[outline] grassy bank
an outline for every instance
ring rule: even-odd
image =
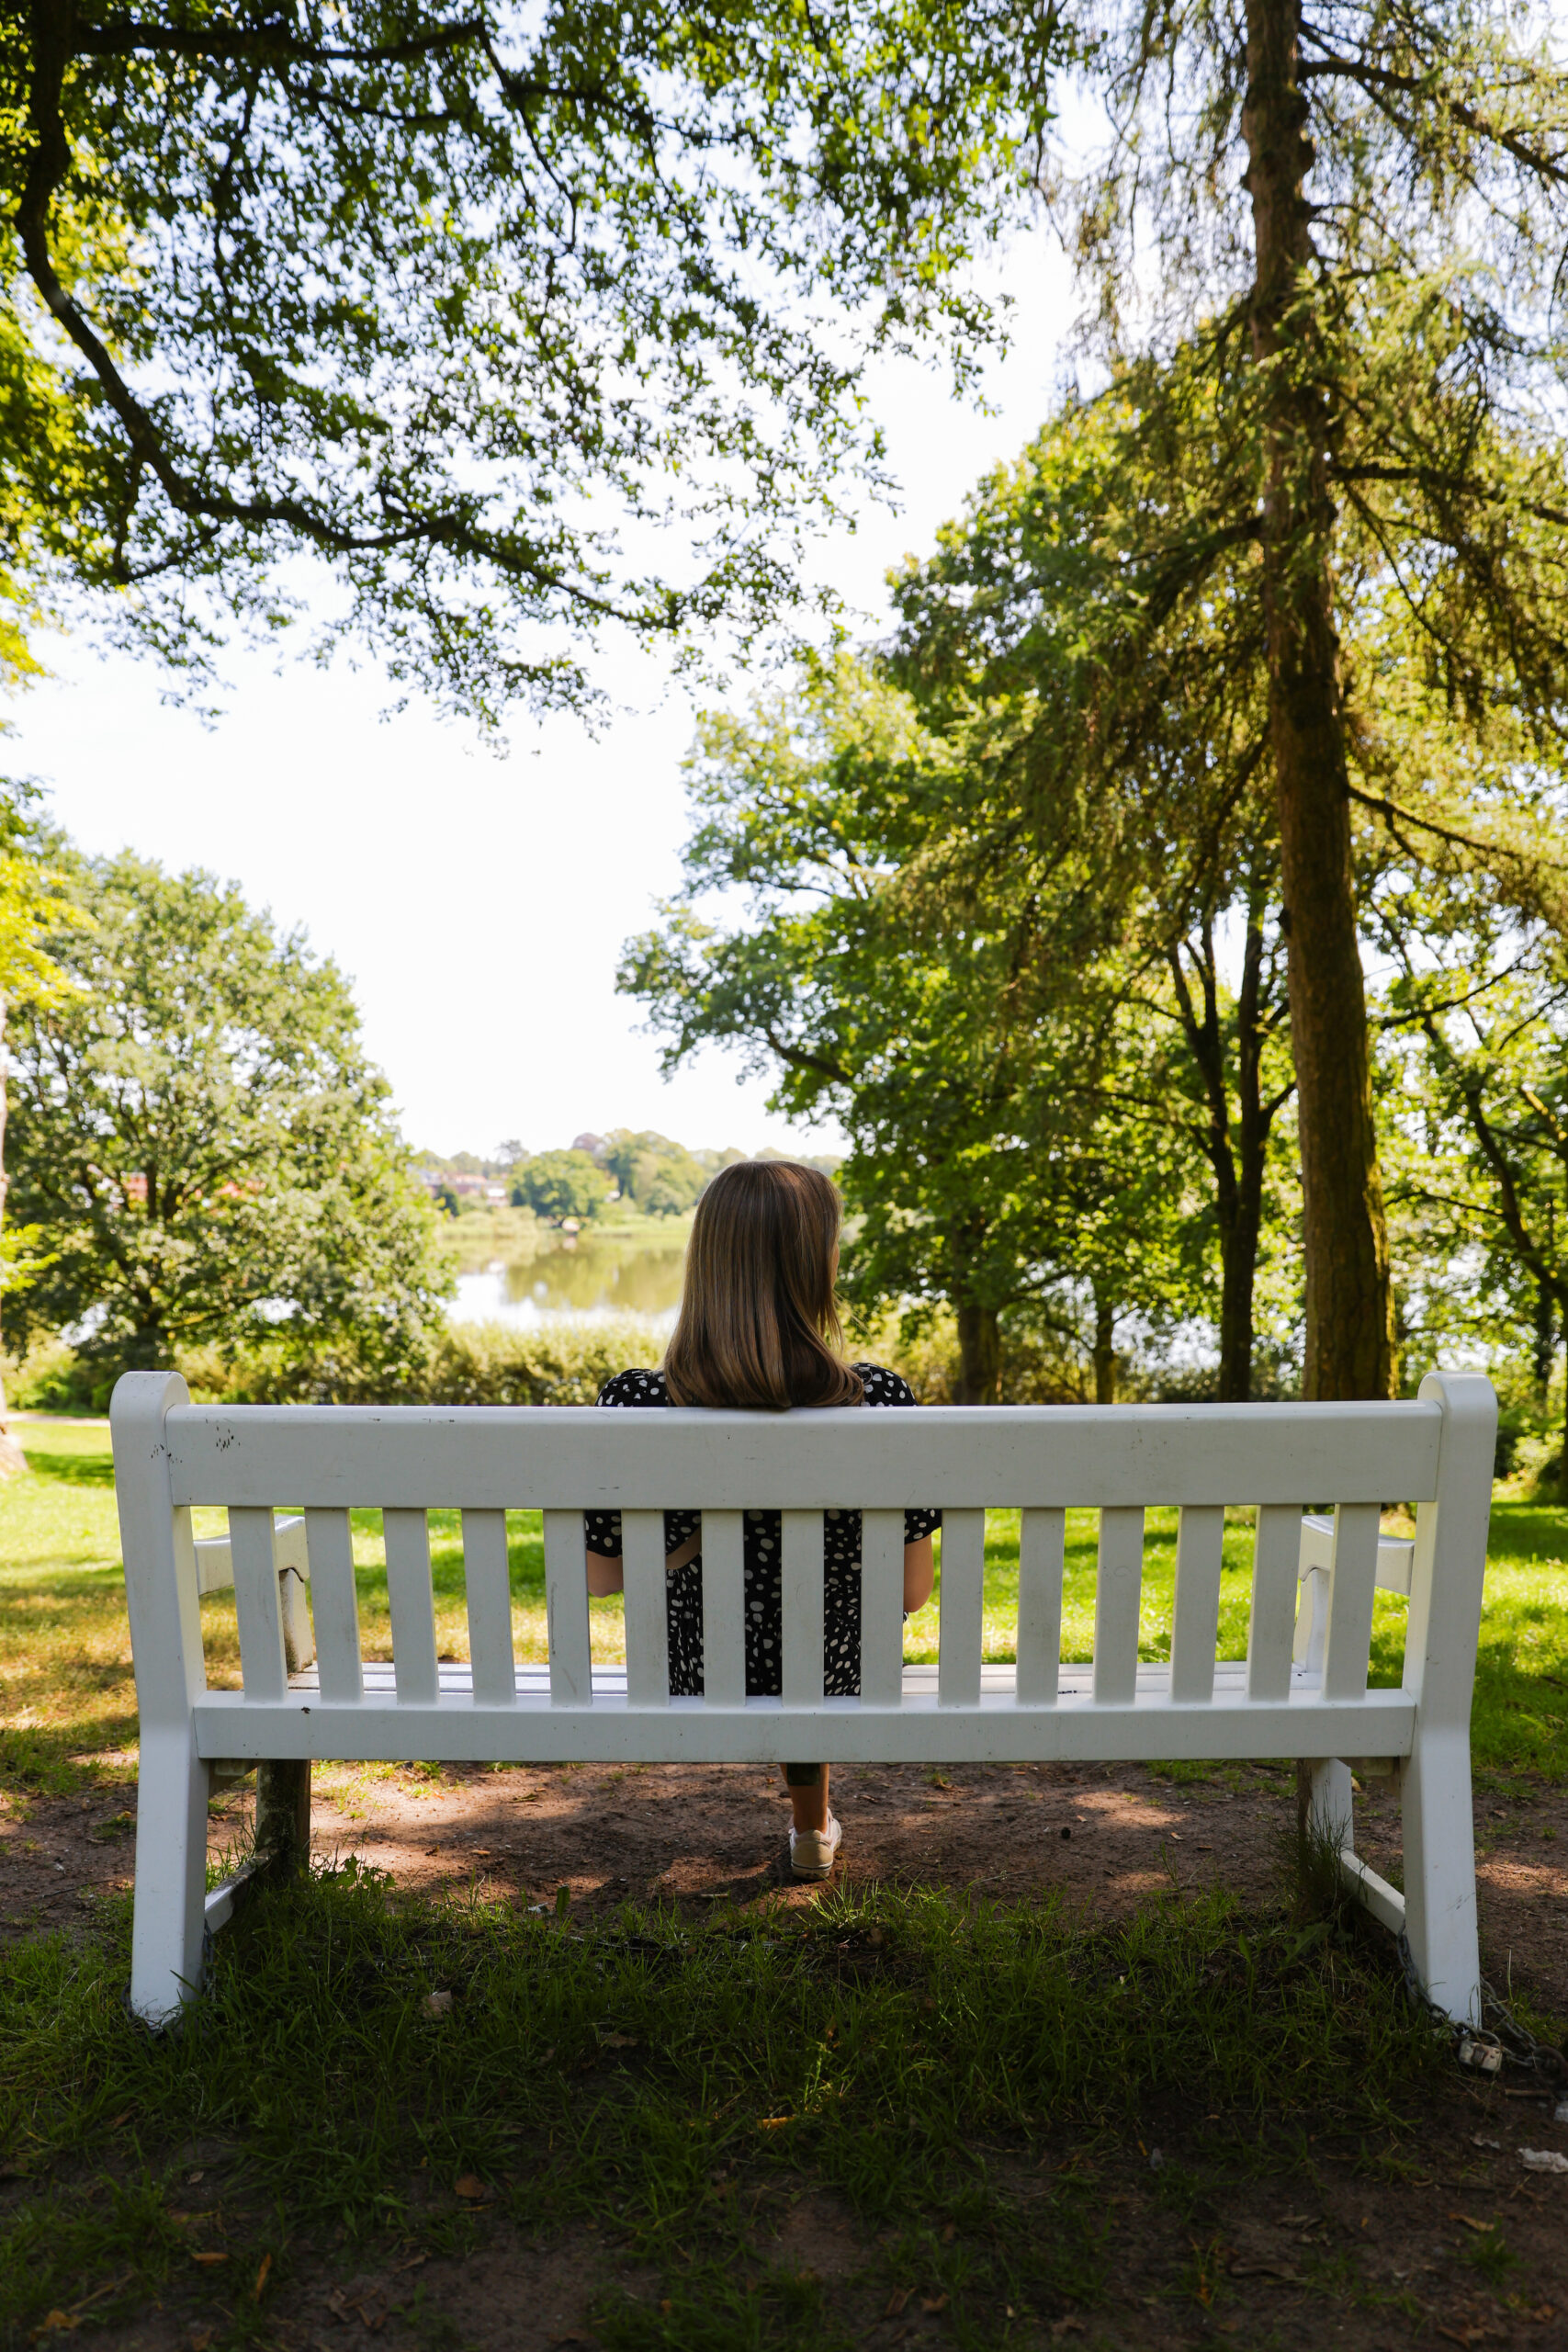
[[[1130,2267],[1147,2307],[1222,2319],[1254,2299],[1227,2277],[1226,2208],[1325,2195],[1325,2173],[1347,2165],[1360,2204],[1416,2174],[1422,2106],[1447,2080],[1445,2053],[1403,2006],[1393,1973],[1333,1931],[1241,1923],[1222,1905],[1154,1910],[1127,1928],[1085,1936],[1048,1911],[997,1915],[939,1895],[829,1900],[814,1912],[691,1924],[632,1912],[589,1934],[470,1905],[398,1904],[372,1876],[348,1871],[267,1896],[219,1941],[199,2030],[154,2041],[124,2018],[124,1921],[76,1951],[57,1941],[12,1951],[0,2041],[0,2144],[20,2186],[0,2246],[0,2309],[17,2345],[58,2312],[110,2323],[156,2305],[204,2344],[268,2341],[296,2287],[389,2245],[418,2323],[417,2267],[516,2229],[596,2247],[592,2331],[612,2352],[669,2346],[838,2347],[912,2298],[961,2346],[1036,2340],[1126,2294]],[[861,2248],[853,2290],[768,2243],[795,2200],[829,2196]],[[1358,2288],[1326,2239],[1292,2274],[1343,2310]]]
[[[33,1475],[0,1490],[0,1759],[12,1777],[62,1789],[135,1743],[135,1713],[107,1425],[50,1421],[19,1424]],[[1529,1770],[1560,1781],[1568,1770],[1568,1509],[1501,1502],[1495,1506],[1473,1721],[1476,1767],[1498,1774]],[[542,1530],[537,1514],[514,1513],[509,1522],[514,1635],[519,1657],[542,1661],[547,1653]],[[985,1615],[986,1656],[1010,1659],[1017,1623],[1018,1515],[998,1511],[988,1516]],[[1064,1607],[1064,1656],[1082,1661],[1092,1654],[1096,1530],[1092,1512],[1069,1513]],[[459,1522],[456,1512],[431,1514],[438,1648],[460,1659],[468,1655]],[[1150,1512],[1145,1558],[1143,1655],[1153,1659],[1168,1653],[1174,1585],[1176,1514]],[[353,1522],[366,1655],[390,1656],[389,1617],[378,1515],[362,1511]],[[1226,1529],[1219,1653],[1246,1656],[1251,1531],[1239,1521]],[[239,1661],[231,1599],[214,1594],[201,1603],[210,1676],[219,1684],[237,1684]],[[1402,1668],[1405,1602],[1380,1593],[1374,1628],[1374,1681],[1397,1684]],[[590,1604],[595,1656],[605,1662],[625,1657],[619,1599]],[[934,1604],[909,1621],[907,1655],[935,1661],[938,1615]],[[221,1513],[198,1513],[198,1533],[221,1532]]]

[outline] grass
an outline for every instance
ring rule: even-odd
[[[0,1764],[12,1779],[63,1790],[121,1762],[135,1742],[135,1712],[107,1424],[39,1421],[19,1424],[33,1476],[0,1490]],[[1498,1502],[1494,1513],[1472,1724],[1473,1753],[1478,1771],[1563,1779],[1568,1768],[1568,1509]],[[537,1513],[511,1513],[509,1530],[514,1635],[519,1658],[543,1661],[547,1652],[542,1531]],[[988,1514],[984,1638],[987,1659],[1011,1659],[1017,1623],[1018,1514]],[[1092,1511],[1068,1513],[1063,1620],[1063,1657],[1083,1662],[1092,1655],[1096,1527]],[[1145,1540],[1141,1653],[1150,1660],[1168,1655],[1175,1573],[1176,1513],[1150,1511]],[[459,1519],[455,1511],[430,1516],[438,1649],[458,1659],[468,1655]],[[363,1639],[367,1657],[390,1656],[390,1630],[378,1513],[356,1512],[353,1519]],[[1227,1659],[1246,1657],[1252,1532],[1240,1512],[1225,1529],[1218,1654]],[[215,1594],[201,1604],[209,1677],[219,1686],[237,1685],[240,1667],[231,1599]],[[1406,1603],[1380,1592],[1374,1617],[1372,1681],[1397,1685],[1401,1673]],[[616,1598],[590,1604],[594,1656],[603,1663],[624,1659],[622,1605]],[[936,1660],[937,1611],[934,1603],[910,1619],[905,1650],[912,1660]],[[197,1533],[222,1532],[221,1512],[197,1513]]]
[[[125,1916],[75,1950],[57,1939],[12,1950],[0,2016],[0,2149],[28,2186],[0,2242],[0,2312],[15,2342],[96,2295],[95,2318],[202,2305],[225,2344],[261,2336],[265,2306],[316,2250],[394,2239],[404,2256],[461,2249],[477,2232],[476,2207],[538,2231],[608,2226],[621,2262],[658,2272],[653,2299],[604,2286],[594,2327],[605,2346],[836,2346],[851,2340],[818,2278],[758,2249],[764,2225],[807,2186],[832,2196],[863,2233],[875,2293],[940,2299],[959,2346],[998,2343],[1006,2323],[1101,2304],[1115,2267],[1110,2190],[1130,2161],[1148,2211],[1138,2259],[1166,2261],[1158,2294],[1206,2308],[1227,2290],[1222,2267],[1193,2253],[1220,2244],[1217,2204],[1252,2181],[1318,2169],[1327,2134],[1389,2162],[1414,2152],[1413,2109],[1443,2072],[1443,2051],[1403,2007],[1393,1973],[1316,1935],[1243,1921],[1220,1900],[1086,1936],[1049,1910],[1003,1914],[935,1895],[830,1897],[813,1912],[735,1916],[700,1926],[632,1911],[585,1935],[471,1902],[400,1903],[376,1876],[351,1868],[269,1894],[219,1940],[199,2014],[183,2036],[149,2037],[124,2016]]]

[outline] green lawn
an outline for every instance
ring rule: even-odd
[[[18,1423],[32,1475],[0,1490],[0,1753],[10,1773],[65,1784],[107,1754],[118,1757],[135,1743],[135,1716],[107,1424],[52,1420]],[[1495,1506],[1474,1719],[1476,1765],[1495,1772],[1530,1770],[1561,1779],[1568,1761],[1568,1510],[1503,1501]],[[514,1513],[510,1521],[514,1628],[519,1657],[543,1660],[546,1627],[542,1534],[537,1514]],[[1015,1655],[1018,1514],[996,1511],[988,1517],[985,1656],[999,1662]],[[1092,1655],[1096,1515],[1077,1510],[1068,1516],[1063,1652],[1072,1661]],[[1176,1514],[1150,1512],[1145,1546],[1142,1654],[1151,1660],[1168,1655],[1174,1580]],[[459,1522],[456,1512],[431,1515],[438,1648],[460,1658],[468,1650]],[[389,1624],[378,1514],[354,1515],[365,1653],[389,1656]],[[1245,1657],[1251,1531],[1240,1513],[1226,1530],[1219,1646],[1223,1657]],[[220,1594],[202,1603],[209,1673],[215,1683],[236,1683],[239,1665],[231,1602]],[[1374,1681],[1398,1683],[1406,1605],[1395,1596],[1379,1594],[1374,1629]],[[624,1657],[620,1602],[592,1604],[594,1654],[605,1662]],[[906,1653],[915,1660],[936,1658],[937,1612],[933,1604],[910,1620]],[[221,1531],[222,1515],[198,1513],[198,1533]]]

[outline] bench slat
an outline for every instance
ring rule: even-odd
[[[274,1515],[270,1509],[240,1507],[229,1510],[229,1528],[243,1684],[246,1697],[265,1702],[282,1698],[288,1686],[278,1577],[274,1556]]]
[[[941,1706],[974,1706],[979,1702],[982,1657],[985,1545],[985,1511],[966,1510],[944,1510],[942,1533],[942,1576],[940,1605],[938,1697]]]
[[[904,1519],[902,1511],[869,1510],[863,1513],[861,1623],[861,1692],[866,1703],[897,1706],[901,1702],[903,1664],[903,1581]]]
[[[1058,1697],[1066,1510],[1035,1509],[1021,1513],[1020,1547],[1017,1693],[1020,1704],[1055,1704]]]
[[[1096,1597],[1093,1690],[1097,1703],[1123,1705],[1135,1696],[1143,1561],[1144,1508],[1107,1508],[1101,1510]]]
[[[469,1645],[475,1699],[487,1703],[511,1704],[514,1696],[514,1663],[505,1512],[470,1510],[462,1513],[462,1539]],[[581,1564],[578,1577],[586,1608],[586,1589]]]
[[[786,1510],[781,1513],[783,1540],[782,1571],[783,1703],[787,1707],[820,1704],[824,1690],[824,1521],[821,1511]]]
[[[712,1510],[702,1513],[701,1528],[704,1645],[704,1694],[709,1704],[732,1706],[745,1703],[744,1516],[738,1510]]]
[[[306,1512],[306,1540],[310,1576],[313,1626],[322,1697],[333,1702],[356,1702],[363,1694],[362,1659],[350,1517],[344,1510],[310,1510]]]
[[[1216,1505],[1186,1506],[1179,1514],[1171,1656],[1171,1694],[1174,1702],[1202,1702],[1212,1699],[1214,1680],[1224,1540],[1224,1509]]]
[[[622,1513],[626,1648],[628,1699],[635,1704],[660,1707],[669,1703],[669,1672],[667,1601],[663,1513],[658,1510],[628,1510]]]
[[[294,1503],[357,1507],[625,1509],[628,1508],[995,1508],[1295,1501],[1325,1492],[1340,1501],[1427,1498],[1435,1493],[1443,1412],[1435,1403],[1397,1402],[1017,1408],[930,1408],[899,1416],[826,1410],[767,1414],[719,1411],[621,1414],[612,1440],[596,1408],[182,1407],[164,1420],[173,1503]]]
[[[581,1513],[547,1511],[543,1516],[550,1696],[554,1705],[592,1704],[592,1656],[583,1520]]]
[[[438,1685],[427,1515],[423,1510],[386,1509],[382,1515],[397,1697],[401,1704],[427,1704],[434,1698]]]
[[[1258,1512],[1255,1544],[1247,1657],[1247,1693],[1256,1700],[1283,1698],[1290,1689],[1298,1595],[1298,1572],[1301,1538],[1300,1508],[1264,1504]]]
[[[1381,1511],[1377,1503],[1341,1504],[1336,1510],[1329,1618],[1322,1685],[1325,1699],[1346,1699],[1359,1696],[1367,1689],[1370,1643],[1377,1569]]]

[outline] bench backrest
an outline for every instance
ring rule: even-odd
[[[960,1710],[980,1704],[985,1510],[1021,1511],[1016,1701],[1048,1707],[1058,1696],[1065,1511],[1086,1505],[1100,1511],[1092,1699],[1124,1705],[1137,1690],[1145,1511],[1159,1505],[1180,1511],[1168,1686],[1172,1702],[1213,1702],[1225,1506],[1256,1506],[1247,1698],[1281,1700],[1291,1689],[1304,1508],[1333,1506],[1332,1578],[1322,1646],[1321,1695],[1348,1701],[1366,1690],[1382,1507],[1417,1505],[1404,1688],[1458,1719],[1467,1714],[1483,1566],[1495,1407],[1489,1383],[1474,1375],[1431,1374],[1417,1402],[1241,1407],[932,1408],[910,1412],[606,1412],[590,1408],[191,1408],[175,1376],[137,1374],[118,1387],[112,1412],[140,1682],[144,1641],[180,1651],[152,1669],[153,1683],[190,1698],[202,1684],[192,1506],[226,1507],[246,1699],[276,1702],[288,1687],[275,1513],[302,1510],[321,1700],[356,1702],[365,1693],[349,1510],[375,1508],[383,1517],[397,1702],[440,1703],[427,1511],[461,1510],[474,1704],[516,1703],[505,1512],[543,1511],[551,1701],[578,1708],[593,1703],[581,1513],[586,1507],[623,1513],[627,1703],[669,1705],[662,1510],[702,1510],[705,1699],[683,1703],[732,1708],[744,1701],[743,1511],[783,1511],[783,1702],[796,1709],[823,1703],[823,1512],[863,1511],[862,1704],[897,1708],[901,1697],[903,1510],[933,1505],[943,1512],[937,1703]]]

